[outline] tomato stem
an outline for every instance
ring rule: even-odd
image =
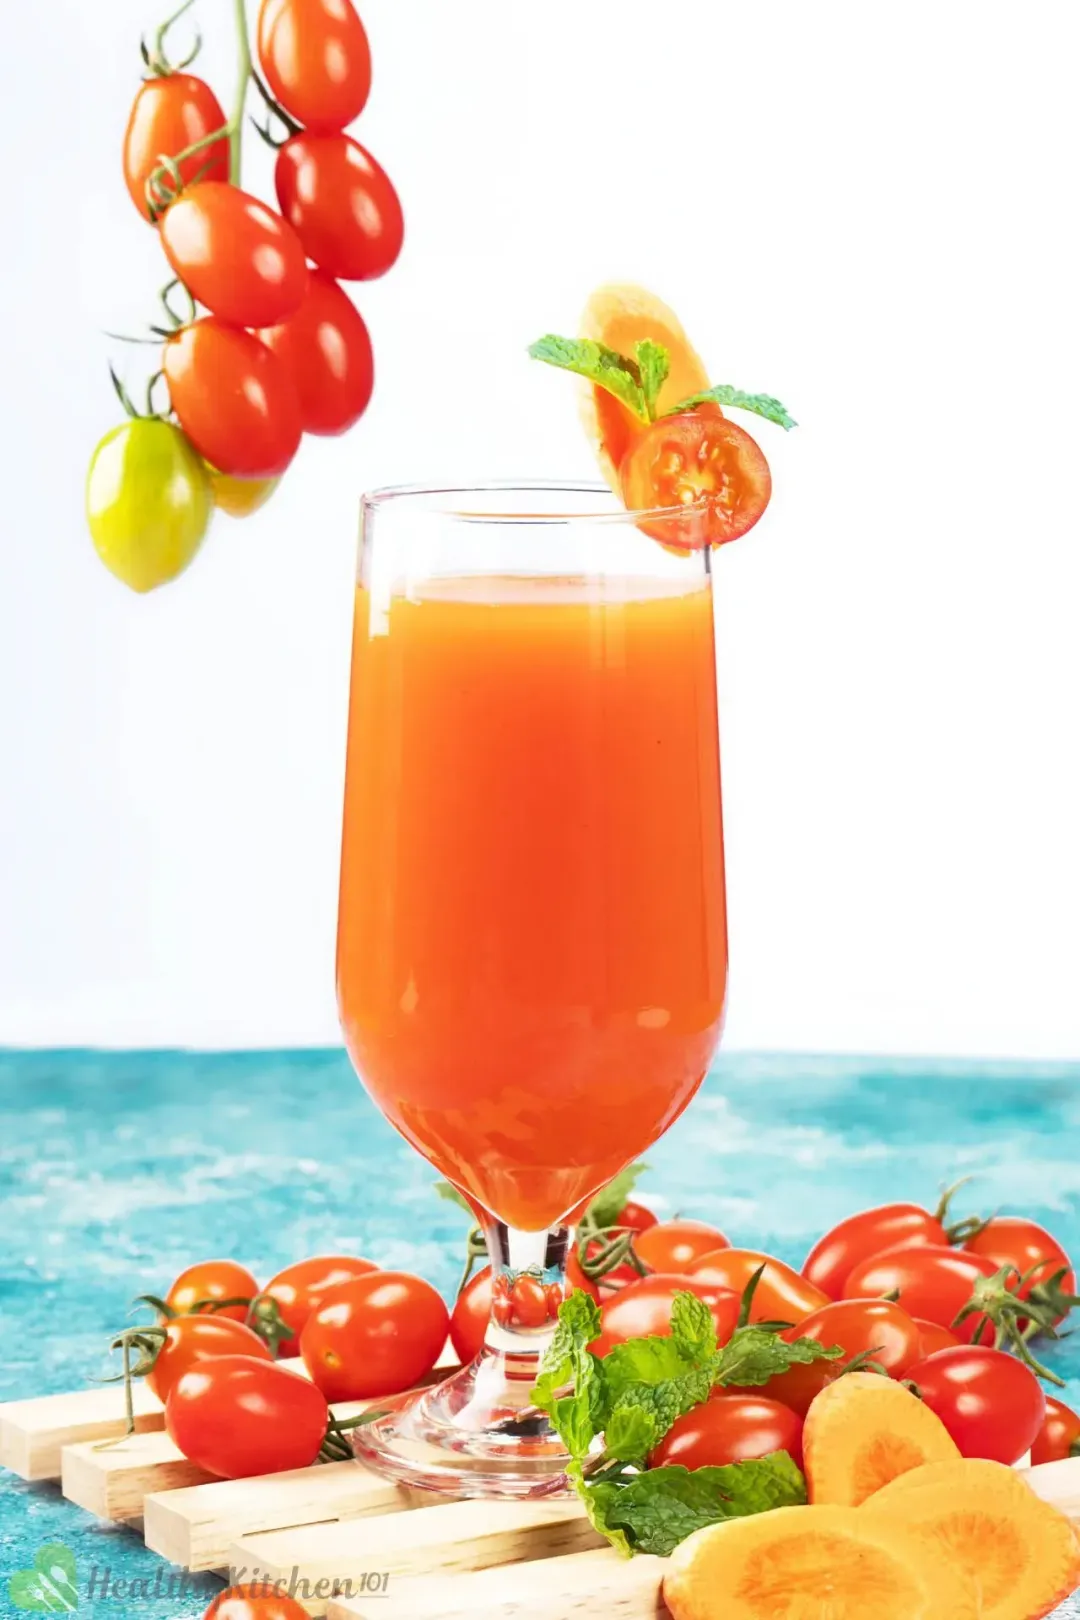
[[[193,63],[201,48],[203,38],[197,29],[193,45],[187,56],[175,65],[169,61],[165,48],[165,38],[171,28],[194,5],[194,0],[184,0],[179,8],[156,29],[151,47],[146,45],[145,37],[141,43],[141,55],[152,77],[166,77],[185,69]]]
[[[238,75],[236,93],[229,125],[230,164],[229,177],[232,184],[239,185],[241,174],[242,139],[244,112],[248,88],[253,69],[247,26],[245,0],[233,0],[237,34],[238,62]]]

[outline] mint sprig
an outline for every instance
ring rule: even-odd
[[[798,425],[779,400],[766,394],[751,394],[728,384],[720,384],[684,399],[663,414],[667,416],[687,412],[704,403],[713,403],[749,411],[777,424],[789,431]]]
[[[807,1499],[805,1479],[787,1452],[775,1452],[761,1459],[691,1470],[675,1464],[613,1480],[601,1481],[589,1487],[586,1504],[593,1526],[624,1551],[668,1556],[688,1535],[708,1525],[785,1506],[804,1505]]]
[[[635,344],[635,356],[637,363],[649,421],[655,420],[657,397],[668,376],[670,367],[668,351],[663,346],[647,339]]]
[[[640,373],[636,362],[593,340],[565,338],[549,333],[531,345],[528,351],[531,357],[556,367],[576,373],[611,393],[643,421],[650,420]]]

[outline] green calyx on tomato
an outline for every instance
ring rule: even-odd
[[[97,554],[110,572],[135,592],[145,593],[176,578],[192,562],[207,532],[214,505],[210,481],[204,464],[181,428],[156,416],[131,418],[105,435],[93,453],[87,477],[85,501],[88,526]]]

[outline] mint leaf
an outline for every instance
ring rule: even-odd
[[[581,1462],[573,1461],[567,1467],[568,1479],[584,1505],[588,1517],[594,1529],[609,1540],[622,1555],[630,1557],[632,1549],[625,1533],[608,1523],[608,1510],[617,1500],[620,1493],[620,1486],[602,1481],[594,1484],[584,1481]]]
[[[728,1344],[719,1351],[714,1374],[715,1383],[754,1386],[766,1384],[771,1378],[797,1364],[807,1364],[820,1360],[835,1360],[844,1354],[840,1346],[826,1347],[814,1340],[803,1338],[790,1342],[783,1339],[774,1331],[759,1324],[737,1328]]]
[[[610,392],[643,421],[650,420],[637,363],[592,340],[586,339],[569,339],[549,333],[531,345],[528,351],[530,356],[553,366],[573,372]]]
[[[626,1389],[645,1384],[656,1384],[680,1377],[697,1369],[698,1363],[672,1335],[637,1338],[615,1344],[602,1361],[605,1385],[610,1402],[618,1400]]]
[[[804,1476],[786,1452],[778,1452],[761,1459],[691,1471],[674,1464],[629,1477],[624,1483],[606,1482],[578,1487],[595,1528],[622,1550],[667,1556],[688,1536],[704,1526],[781,1507],[803,1505],[807,1501]]]
[[[577,1290],[561,1304],[554,1336],[541,1361],[540,1372],[531,1392],[534,1403],[549,1415],[557,1431],[574,1458],[585,1457],[596,1434],[602,1431],[607,1405],[601,1363],[586,1347],[600,1332],[601,1318],[598,1304],[583,1290]],[[557,1391],[572,1383],[573,1392],[560,1395]]]
[[[468,1213],[471,1220],[475,1220],[474,1212],[461,1192],[448,1181],[441,1180],[434,1183],[434,1191],[440,1199],[457,1205]]]
[[[798,425],[779,400],[765,394],[751,394],[729,385],[717,385],[681,401],[663,415],[671,415],[690,410],[703,403],[710,402],[750,411],[771,421],[789,431]]]
[[[671,1319],[671,1336],[683,1352],[698,1361],[713,1357],[717,1350],[717,1336],[715,1323],[708,1307],[700,1297],[685,1290],[676,1294],[673,1303]]]
[[[708,1399],[713,1385],[712,1366],[708,1365],[654,1384],[638,1383],[627,1385],[609,1406],[604,1427],[605,1450],[613,1459],[640,1464],[664,1437],[678,1418]],[[606,1371],[606,1361],[599,1365]]]
[[[629,1463],[643,1460],[679,1417],[708,1398],[714,1381],[717,1356],[715,1324],[706,1304],[690,1292],[680,1292],[674,1297],[670,1335],[635,1338],[614,1346],[600,1364],[608,1408],[604,1429],[605,1449],[610,1456]]]
[[[635,344],[635,355],[641,379],[641,384],[649,419],[655,419],[657,398],[662,387],[668,376],[670,367],[668,352],[663,346],[646,339]]]
[[[628,1166],[596,1193],[583,1214],[581,1224],[604,1228],[614,1225],[631,1194],[638,1178],[648,1167],[643,1163],[636,1163]]]

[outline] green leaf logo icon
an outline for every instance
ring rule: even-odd
[[[32,1569],[19,1571],[9,1579],[8,1588],[11,1601],[18,1610],[47,1614],[70,1613],[78,1608],[75,1560],[70,1550],[61,1543],[49,1543],[39,1549]]]

